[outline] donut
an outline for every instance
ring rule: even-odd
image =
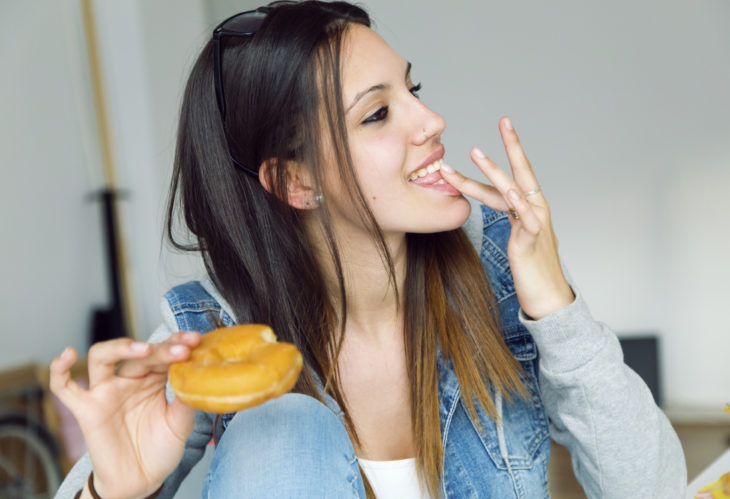
[[[183,403],[208,412],[219,413],[234,412],[257,405],[288,392],[295,384],[302,367],[302,356],[293,344],[276,341],[276,336],[269,326],[261,324],[247,324],[216,329],[202,336],[200,344],[191,351],[188,361],[172,364],[169,369],[168,378],[172,390]]]

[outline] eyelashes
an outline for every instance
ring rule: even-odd
[[[382,106],[376,111],[362,122],[366,124],[382,121],[386,119],[389,111],[388,106]],[[419,83],[409,88],[409,92],[416,98],[420,98],[418,92],[422,89],[422,85],[423,84]]]
[[[378,109],[378,110],[363,121],[363,124],[367,124],[384,120],[387,116],[388,112],[388,106],[384,106]]]

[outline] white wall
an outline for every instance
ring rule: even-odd
[[[0,10],[0,125],[0,232],[2,239],[0,246],[0,338],[0,366],[5,367],[35,360],[45,361],[56,355],[68,344],[85,348],[92,306],[106,304],[107,294],[99,205],[84,198],[101,185],[101,173],[92,164],[98,157],[98,145],[88,136],[95,118],[85,99],[89,88],[79,55],[83,49],[78,9],[68,9],[74,2],[66,1],[4,2]]]
[[[84,196],[104,186],[80,2],[76,0],[22,2],[15,0],[0,4],[0,63],[4,69],[0,97],[0,158],[3,174],[0,221],[4,237],[0,267],[3,282],[1,367],[30,361],[47,362],[67,345],[86,351],[92,308],[108,304],[106,262],[98,203],[89,203]],[[133,332],[145,337],[159,319],[158,302],[171,282],[177,282],[197,271],[196,258],[178,257],[162,250],[162,219],[172,157],[175,125],[182,87],[190,61],[208,32],[200,0],[143,2],[139,1],[93,2],[119,189],[125,190],[130,196],[119,204],[122,212],[121,229],[126,248],[125,262],[131,273]]]
[[[727,221],[730,154],[730,97],[730,4],[722,0],[615,2],[472,2],[449,6],[441,2],[371,0],[366,3],[384,37],[413,64],[413,78],[424,83],[422,98],[447,118],[447,160],[467,173],[476,174],[466,154],[477,143],[502,164],[506,164],[496,127],[500,115],[511,115],[552,205],[563,256],[597,316],[619,332],[658,331],[662,338],[664,392],[670,406],[706,406],[715,411],[730,399],[730,378],[726,352],[730,351],[730,337],[723,315],[730,288]],[[68,343],[80,348],[85,344],[90,307],[107,299],[97,206],[84,202],[84,194],[101,185],[77,2],[3,2],[0,13],[0,64],[8,70],[0,81],[0,159],[4,176],[0,201],[0,228],[2,232],[2,343],[0,367],[31,359],[46,362]],[[157,323],[159,297],[168,286],[200,272],[194,263],[176,258],[161,246],[162,215],[174,142],[174,130],[184,76],[216,17],[255,5],[252,1],[207,3],[200,0],[96,2],[120,182],[131,194],[124,204],[124,226],[133,286],[136,330],[144,337]]]
[[[178,111],[187,74],[193,59],[208,35],[201,3],[197,0],[158,0],[152,2],[138,1],[94,2],[109,99],[110,115],[119,171],[120,186],[130,192],[129,199],[121,203],[128,254],[126,263],[130,269],[133,298],[132,306],[134,333],[145,338],[160,321],[159,304],[162,294],[174,283],[190,278],[190,272],[199,273],[186,258],[177,257],[164,246],[162,237],[168,184],[173,160]],[[182,259],[182,270],[178,270]]]
[[[660,335],[664,392],[669,410],[703,407],[722,419],[724,403],[730,402],[730,329],[723,315],[730,297],[730,226],[727,221],[730,203],[730,4],[722,0],[585,2],[581,0],[550,2],[398,2],[367,0],[367,4],[381,34],[412,64],[414,81],[423,81],[422,99],[447,118],[446,159],[465,172],[478,175],[468,158],[470,146],[479,145],[502,166],[508,166],[496,126],[500,116],[510,114],[552,207],[563,257],[597,317],[623,335],[654,331]]]

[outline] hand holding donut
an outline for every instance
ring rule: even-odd
[[[463,193],[498,211],[508,212],[512,228],[508,244],[508,257],[513,275],[518,299],[523,311],[532,318],[538,320],[572,303],[574,295],[563,274],[558,253],[558,242],[553,230],[549,207],[509,118],[500,119],[500,130],[512,171],[512,178],[477,148],[472,149],[471,158],[492,184],[491,186],[466,177],[448,167],[441,170],[445,180]]]
[[[176,400],[168,405],[164,394],[169,364],[189,359],[190,350],[200,343],[199,333],[179,332],[160,344],[150,344],[122,338],[94,344],[88,354],[89,388],[84,389],[71,379],[70,370],[77,357],[76,351],[69,347],[50,364],[50,389],[71,411],[77,420],[84,435],[94,472],[94,486],[100,497],[145,497],[158,489],[165,479],[177,466],[182,456],[185,442],[193,427],[195,410]]]

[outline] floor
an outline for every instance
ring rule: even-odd
[[[688,481],[690,481],[727,449],[730,448],[730,424],[721,425],[678,424],[674,426],[682,444],[687,464]],[[551,449],[551,458],[549,471],[552,499],[582,499],[586,497],[574,476],[570,462],[570,455],[565,448],[553,442]]]

